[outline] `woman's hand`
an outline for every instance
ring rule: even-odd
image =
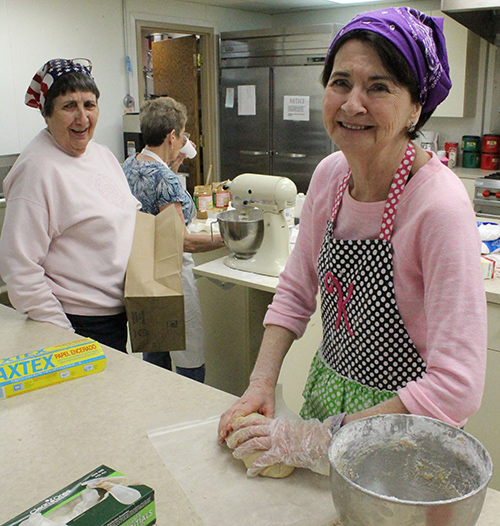
[[[175,173],[177,174],[180,166],[181,166],[183,162],[187,157],[187,155],[183,153],[179,153],[176,159],[173,160],[168,163],[169,168]]]
[[[226,411],[222,415],[219,422],[218,433],[218,440],[222,445],[230,432],[232,432],[237,426],[236,420],[241,417],[246,416],[252,413],[259,413],[269,418],[274,417],[275,393],[275,386],[263,381],[257,380],[251,383],[241,398]]]
[[[247,469],[247,475],[253,477],[259,474],[264,468],[278,464],[308,469],[327,476],[329,472],[328,450],[332,435],[332,426],[339,420],[339,427],[344,415],[337,415],[322,422],[316,419],[311,420],[278,418],[273,420],[263,421],[258,417],[234,423],[234,432],[228,440],[227,445],[234,449],[233,456],[239,460],[259,451],[266,451]]]
[[[268,325],[265,330],[260,350],[250,380],[249,386],[241,398],[228,410],[221,417],[218,430],[219,443],[223,443],[226,438],[233,429],[235,419],[257,412],[271,419],[274,415],[275,407],[275,388],[278,378],[281,365],[288,350],[297,336],[291,331],[283,327],[275,325]]]

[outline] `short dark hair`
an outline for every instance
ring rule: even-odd
[[[159,97],[145,102],[141,108],[140,113],[140,127],[144,143],[149,146],[160,146],[171,131],[174,130],[176,135],[179,136],[187,121],[187,110],[184,105],[170,97]]]
[[[72,72],[61,76],[56,80],[48,90],[42,110],[42,115],[45,117],[51,117],[53,113],[55,99],[59,96],[67,93],[84,92],[91,92],[95,95],[97,100],[100,98],[100,92],[91,76],[81,72]]]
[[[321,78],[321,82],[324,88],[326,88],[332,72],[335,57],[340,48],[349,40],[355,39],[366,43],[372,47],[378,55],[384,67],[398,85],[405,87],[409,90],[412,102],[416,103],[420,102],[419,86],[415,74],[401,52],[387,39],[375,32],[361,29],[357,29],[347,33],[338,39],[333,48],[327,56]],[[419,131],[431,116],[433,111],[421,113],[418,123],[415,123],[415,130],[407,132],[410,139],[416,139]]]

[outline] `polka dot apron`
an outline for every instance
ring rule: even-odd
[[[391,238],[397,206],[411,169],[415,156],[415,149],[410,140],[402,161],[394,177],[385,206],[379,237],[375,240],[345,240],[333,238],[333,229],[343,195],[348,185],[351,172],[346,175],[339,188],[318,260],[318,269],[321,297],[321,310],[323,329],[323,341],[312,363],[303,395],[305,400],[301,413],[302,418],[318,418],[322,420],[331,415],[341,412],[353,413],[373,406],[394,396],[398,390],[411,381],[421,377],[425,370],[425,363],[415,348],[399,313],[394,292]]]

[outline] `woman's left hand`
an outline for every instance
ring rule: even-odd
[[[258,451],[266,451],[248,468],[247,475],[253,477],[259,474],[264,468],[281,463],[286,465],[301,468],[306,468],[324,475],[328,475],[329,471],[328,449],[332,435],[332,420],[337,417],[331,417],[323,422],[316,419],[311,420],[278,418],[262,422],[261,418],[255,420],[250,419],[234,426],[234,433],[227,440],[228,447],[234,449],[233,456],[239,460]]]
[[[183,153],[179,153],[179,154],[176,159],[168,163],[169,168],[175,173],[178,173],[179,168],[187,157],[187,155]]]

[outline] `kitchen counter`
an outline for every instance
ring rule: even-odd
[[[125,354],[103,346],[107,360],[106,369],[102,372],[0,401],[0,450],[2,454],[0,465],[0,525],[103,463],[125,474],[128,480],[143,483],[154,489],[158,524],[173,526],[205,524],[186,494],[186,490],[168,469],[147,435],[148,431],[192,419],[194,414],[200,418],[218,416],[234,402],[235,398],[231,395],[149,364],[135,356]],[[1,359],[78,339],[75,334],[47,323],[33,322],[10,308],[0,305]],[[226,504],[234,509],[234,517],[238,517],[238,502],[244,501],[248,483],[241,462],[235,462],[240,490],[231,487],[231,500]],[[307,525],[325,526],[324,520],[319,521],[315,510],[311,508]],[[277,499],[284,485],[274,485]],[[193,469],[193,477],[198,477],[202,471]],[[215,430],[209,440],[216,441]],[[336,514],[332,503],[332,520]],[[209,477],[221,476],[210,472]]]
[[[197,266],[193,269],[196,276],[201,276],[224,283],[230,283],[268,292],[274,293],[279,280],[278,278],[260,275],[231,268],[224,264],[225,256]],[[500,304],[500,278],[496,278],[491,280],[484,280],[484,285],[487,301],[491,303]]]
[[[495,304],[500,304],[500,278],[496,277],[496,278],[489,280],[484,280],[484,285],[486,294],[487,302]]]
[[[496,170],[483,170],[479,168],[464,168],[460,166],[456,166],[458,167],[453,168],[453,172],[462,179],[470,179],[474,180],[480,177],[484,177],[494,172]]]
[[[181,488],[161,459],[147,436],[147,430],[165,425],[176,415],[193,413],[210,415],[221,412],[234,400],[233,396],[156,367],[132,356],[104,347],[108,364],[103,372],[0,401],[0,448],[2,455],[0,466],[0,523],[4,522],[101,464],[105,464],[125,473],[129,479],[142,482],[154,488],[158,525],[183,526],[204,523]],[[46,323],[34,322],[5,306],[0,306],[0,331],[2,338],[0,353],[2,358],[74,340],[75,334]],[[500,514],[500,492],[488,488],[485,504],[477,526],[497,525]],[[228,505],[234,507],[234,516],[238,517],[237,501],[245,496],[236,494]],[[307,525],[319,524],[312,509]]]
[[[203,524],[185,495],[165,466],[147,436],[147,429],[163,426],[167,415],[174,412],[200,410],[209,413],[225,410],[233,400],[232,396],[143,362],[140,358],[104,347],[107,360],[106,368],[103,372],[0,401],[0,449],[2,456],[0,467],[0,525],[100,465],[105,464],[154,489],[159,524],[184,525]],[[75,334],[47,323],[33,322],[10,308],[0,305],[0,357],[4,358],[79,339]]]
[[[224,264],[224,260],[226,256],[223,257],[213,260],[195,267],[193,271],[195,275],[204,277],[224,283],[228,283],[236,285],[240,285],[267,292],[274,293],[280,278],[262,275],[231,268]]]

